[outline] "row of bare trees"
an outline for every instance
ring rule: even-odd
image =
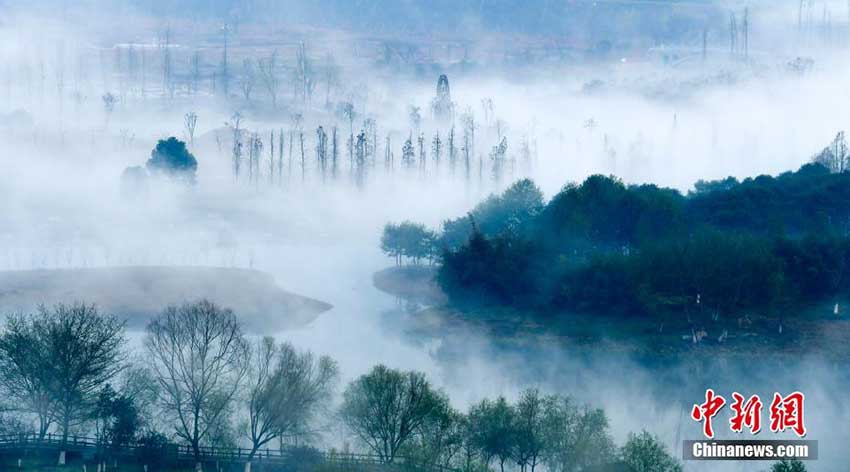
[[[398,133],[388,133],[380,140],[375,119],[367,118],[355,133],[354,118],[349,119],[347,130],[342,131],[338,125],[327,126],[319,124],[313,133],[306,132],[301,114],[294,115],[289,130],[271,130],[266,133],[246,130],[242,114],[236,112],[228,123],[233,144],[230,153],[234,178],[252,183],[264,182],[284,186],[294,178],[304,181],[315,175],[322,182],[339,178],[346,174],[358,185],[364,184],[368,177],[380,169],[387,175],[392,175],[398,171],[423,178],[461,175],[465,182],[476,180],[480,183],[491,180],[498,182],[519,172],[529,172],[535,158],[536,150],[533,142],[524,137],[515,153],[510,153],[507,136],[499,136],[495,144],[486,155],[476,151],[475,120],[471,113],[462,115],[460,133],[454,125],[445,130],[435,129],[429,139],[423,131],[414,135],[412,130],[400,144],[392,140]],[[351,110],[343,107],[342,116],[351,116]]]
[[[70,435],[94,432],[101,438],[119,438],[126,443],[159,432],[190,446],[200,466],[203,445],[240,441],[232,436],[237,432],[250,447],[249,458],[270,441],[308,437],[318,431],[317,415],[328,403],[339,372],[334,361],[327,357],[319,357],[268,337],[247,338],[233,312],[205,300],[167,308],[148,323],[144,340],[144,361],[130,362],[123,322],[86,304],[62,305],[40,309],[37,314],[9,316],[0,335],[0,385],[8,402],[4,405],[20,423],[15,432],[25,430],[33,422],[41,439],[49,432],[58,431],[65,445]],[[108,407],[117,401],[132,405],[120,411]],[[58,462],[65,463],[64,446]],[[134,418],[126,418],[128,410],[133,412]]]

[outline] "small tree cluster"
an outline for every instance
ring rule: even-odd
[[[432,262],[436,251],[436,235],[423,225],[406,221],[398,224],[390,223],[384,227],[381,239],[381,248],[383,252],[395,259],[397,265],[401,265],[403,257],[406,257],[415,264],[419,264],[421,260],[426,259]]]

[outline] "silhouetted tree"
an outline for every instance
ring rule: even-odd
[[[412,371],[405,372],[378,365],[368,373],[351,382],[344,392],[342,405],[340,409],[340,417],[350,430],[374,452],[385,463],[392,463],[403,446],[419,429],[441,403],[441,394],[433,390],[423,374]]]
[[[147,161],[146,166],[149,172],[153,174],[162,174],[190,182],[194,182],[197,168],[197,161],[193,155],[188,151],[184,142],[172,137],[164,140],[160,140],[155,148],[151,153],[151,158]]]
[[[153,374],[160,387],[160,406],[174,421],[175,435],[191,445],[196,461],[196,467],[200,469],[200,445],[220,422],[234,399],[248,367],[249,347],[243,336],[241,328],[232,311],[222,308],[207,300],[187,304],[180,306],[170,306],[149,322],[146,328],[145,344]]]
[[[247,380],[248,421],[246,427],[246,434],[251,443],[250,460],[260,447],[277,438],[291,438],[305,435],[311,431],[313,421],[320,408],[329,401],[338,373],[337,364],[327,356],[317,358],[308,352],[299,353],[289,344],[278,344],[269,336],[258,340],[253,346]]]
[[[669,454],[663,444],[654,436],[646,431],[637,434],[631,433],[628,440],[622,449],[623,462],[630,466],[635,472],[682,472],[682,465],[673,457]]]

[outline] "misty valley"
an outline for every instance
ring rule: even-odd
[[[0,2],[0,470],[109,472],[519,472],[844,471],[850,461],[850,194],[850,151],[844,131],[850,123],[850,4],[834,0],[767,1],[649,0],[478,2],[423,1],[114,0]],[[741,457],[747,443],[773,448],[770,455]],[[728,442],[730,457],[693,456]],[[795,445],[787,456],[775,444]]]

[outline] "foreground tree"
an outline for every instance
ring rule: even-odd
[[[551,446],[551,437],[546,432],[547,414],[552,411],[552,407],[557,403],[557,397],[542,395],[539,390],[533,388],[523,391],[515,407],[515,429],[516,433],[515,456],[516,461],[523,472],[528,468],[533,472],[544,454]]]
[[[230,407],[248,367],[249,347],[233,312],[206,300],[194,303],[168,307],[148,324],[146,331],[145,346],[149,355],[153,374],[160,387],[159,400],[163,409],[175,419],[175,434],[191,445],[195,457],[197,470],[201,470],[200,455],[200,445],[220,423]]]
[[[296,437],[310,432],[312,422],[319,411],[330,400],[338,375],[337,363],[327,356],[317,358],[310,352],[299,353],[289,344],[276,344],[272,337],[263,337],[252,347],[251,364],[247,380],[248,422],[245,429],[251,443],[250,460],[263,445],[277,438]]]
[[[98,392],[92,417],[95,423],[96,436],[99,443],[103,445],[108,444],[114,447],[126,445],[136,440],[142,425],[142,419],[134,398],[124,393],[117,392],[108,384]]]
[[[543,458],[548,470],[559,472],[571,472],[580,471],[590,467],[611,463],[616,455],[616,449],[608,429],[608,421],[603,409],[578,408],[569,397],[561,397],[555,402],[546,404],[547,411],[545,415],[546,421],[545,428],[548,444]]]
[[[473,440],[480,452],[483,461],[488,467],[494,458],[498,460],[500,472],[504,472],[505,463],[513,456],[517,440],[517,434],[515,426],[516,411],[503,396],[493,401],[485,399],[470,409],[469,418],[474,435]]]
[[[34,415],[37,420],[37,434],[43,439],[53,422],[53,401],[43,374],[42,367],[44,360],[39,349],[37,338],[31,318],[23,315],[10,315],[6,320],[0,340],[0,383],[5,401],[3,406],[12,410]]]
[[[636,472],[681,472],[682,468],[681,464],[669,454],[664,445],[659,442],[658,438],[645,430],[638,434],[630,434],[629,439],[623,447],[622,452],[623,461],[627,464]]]
[[[415,371],[399,371],[379,364],[369,372],[352,382],[345,390],[340,415],[346,426],[378,456],[382,463],[392,463],[402,447],[419,429],[441,403],[441,394],[433,390],[423,374]]]
[[[124,323],[113,316],[100,313],[95,306],[80,303],[71,305],[58,304],[49,309],[41,307],[38,314],[12,316],[7,319],[6,329],[0,339],[0,361],[5,387],[20,388],[21,392],[10,392],[38,416],[40,435],[44,435],[53,420],[58,424],[62,437],[59,462],[64,465],[65,454],[64,445],[67,441],[71,428],[87,420],[90,416],[98,391],[124,367]]]
[[[423,422],[413,440],[409,443],[404,452],[407,457],[412,457],[431,467],[451,468],[453,461],[460,454],[463,444],[463,432],[464,424],[462,415],[450,405],[448,398],[441,396],[437,405]]]
[[[806,468],[803,462],[795,459],[791,459],[789,460],[781,460],[775,463],[771,467],[770,472],[806,472]]]

